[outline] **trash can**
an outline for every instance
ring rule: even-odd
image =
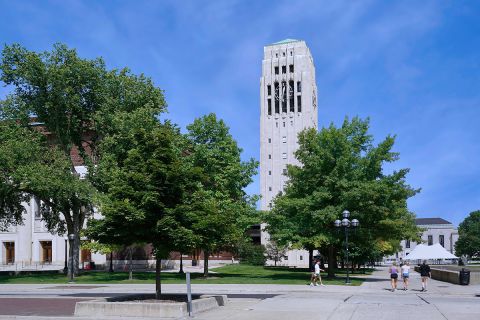
[[[467,269],[463,268],[462,269],[459,273],[459,284],[462,285],[469,285],[470,279],[470,270],[465,270]]]

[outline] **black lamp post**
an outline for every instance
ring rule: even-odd
[[[65,263],[63,271],[65,275],[66,274],[68,273],[68,266],[67,262],[68,264],[67,247],[68,247],[67,242],[67,240],[69,239],[65,238],[65,252],[64,250],[65,256]]]
[[[349,256],[348,241],[349,228],[354,228],[359,226],[359,222],[356,218],[351,221],[348,219],[351,213],[347,210],[344,210],[342,214],[343,218],[341,221],[337,219],[334,223],[335,227],[339,228],[343,227],[345,233],[346,241],[346,257],[347,273],[346,284],[351,284],[349,276],[349,271],[348,260]]]
[[[72,243],[74,240],[75,239],[75,235],[73,234],[69,234],[68,237],[70,241],[69,252],[70,269],[69,272],[69,282],[72,283],[74,282],[74,262],[73,251],[73,247]]]

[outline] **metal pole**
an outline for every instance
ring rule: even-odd
[[[348,260],[349,256],[348,241],[348,227],[345,227],[346,241],[346,259],[347,275],[346,284],[350,284],[349,273],[349,269]]]
[[[67,251],[67,239],[65,239],[65,251],[64,249],[65,253],[64,251],[65,255],[65,259],[64,272],[66,275],[68,271],[68,267],[67,260],[68,262]]]
[[[74,281],[74,263],[73,250],[73,246],[71,245],[69,246],[70,262],[70,271],[69,276],[70,274],[69,283],[73,283]],[[73,240],[72,241],[73,243]]]
[[[192,300],[191,289],[191,285],[190,272],[186,272],[186,276],[187,294],[187,305],[189,316],[191,316],[193,315],[192,306]]]

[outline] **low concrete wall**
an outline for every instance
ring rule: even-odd
[[[97,317],[102,316],[142,317],[165,318],[180,318],[188,315],[187,302],[163,302],[159,303],[151,302],[132,302],[132,300],[154,299],[155,295],[144,295],[132,295],[81,302],[76,302],[75,312],[75,316],[93,316]],[[197,295],[195,300],[192,301],[192,313],[196,313],[212,309],[226,304],[228,300],[226,295],[214,296],[207,295],[201,296]]]
[[[440,269],[432,268],[431,266],[431,271],[432,279],[433,279],[450,283],[456,284],[460,284],[459,276],[460,272],[461,271],[457,271],[445,269]],[[469,284],[472,285],[480,284],[480,272],[470,272],[470,280]],[[415,265],[415,271],[419,272],[419,267]],[[467,266],[466,270],[469,270]]]

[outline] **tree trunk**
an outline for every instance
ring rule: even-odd
[[[208,278],[208,266],[209,252],[205,250],[204,251],[204,278]]]
[[[161,259],[157,253],[156,255],[156,294],[156,298],[157,300],[160,299],[161,295]]]
[[[133,276],[132,263],[133,262],[132,259],[132,250],[133,252],[131,245],[129,248],[129,280],[133,280]]]
[[[182,274],[184,273],[183,268],[183,259],[181,251],[180,253],[180,268],[179,273]]]
[[[72,279],[73,279],[74,272],[74,268],[72,268],[73,264],[73,255],[74,239],[70,239],[69,237],[68,241],[69,245],[68,267],[67,276],[69,280]]]
[[[310,271],[314,271],[314,267],[313,254],[313,249],[308,249],[309,255],[309,269]]]
[[[335,268],[337,267],[336,254],[335,249],[333,245],[329,245],[328,248],[328,277],[330,278],[334,278],[335,276]]]
[[[114,272],[113,267],[113,250],[110,254],[110,261],[109,272],[112,273]]]

